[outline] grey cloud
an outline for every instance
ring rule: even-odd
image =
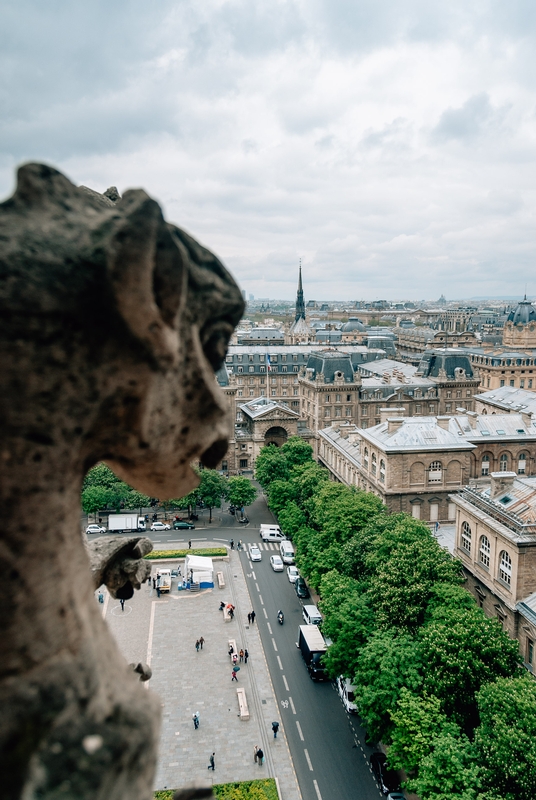
[[[485,91],[471,97],[459,108],[449,108],[442,113],[438,123],[432,131],[432,138],[436,141],[444,141],[449,139],[466,140],[471,140],[477,137],[492,123],[498,121],[499,114],[492,107],[489,97]]]

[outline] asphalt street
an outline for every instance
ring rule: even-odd
[[[249,525],[242,525],[224,509],[213,511],[213,522],[209,525],[207,510],[202,512],[194,530],[146,532],[157,548],[166,545],[181,547],[191,539],[193,545],[208,540],[228,544],[233,537],[235,546],[240,539],[246,546],[240,555],[268,665],[301,791],[304,800],[378,800],[382,795],[369,766],[369,760],[373,749],[365,744],[365,733],[356,716],[347,714],[334,685],[329,682],[314,682],[310,678],[297,645],[299,624],[303,624],[302,613],[302,602],[297,596],[286,572],[274,573],[268,558],[279,550],[276,544],[261,544],[259,525],[274,520],[262,495],[248,510]],[[262,550],[262,561],[251,564],[247,544],[258,542]],[[283,610],[285,617],[284,625],[277,622],[277,609]]]

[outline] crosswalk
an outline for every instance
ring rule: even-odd
[[[248,545],[251,547],[256,547],[261,550],[265,549],[266,550],[279,551],[279,547],[278,544],[271,542],[261,542],[259,543],[255,542]]]

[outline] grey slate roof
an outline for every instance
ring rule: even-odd
[[[501,409],[519,411],[531,412],[536,415],[536,392],[529,391],[522,389],[505,386],[475,395],[475,400],[480,400]]]

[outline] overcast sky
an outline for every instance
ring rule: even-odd
[[[303,260],[305,299],[452,298],[523,293],[536,294],[536,3],[532,0],[201,0],[145,2],[138,0],[88,0],[76,3],[59,0],[0,1],[0,196],[13,192],[15,165],[26,160],[47,161],[66,173],[71,180],[97,189],[142,187],[161,202],[167,218],[187,230],[219,255],[246,291],[259,297],[294,298],[299,259]]]

